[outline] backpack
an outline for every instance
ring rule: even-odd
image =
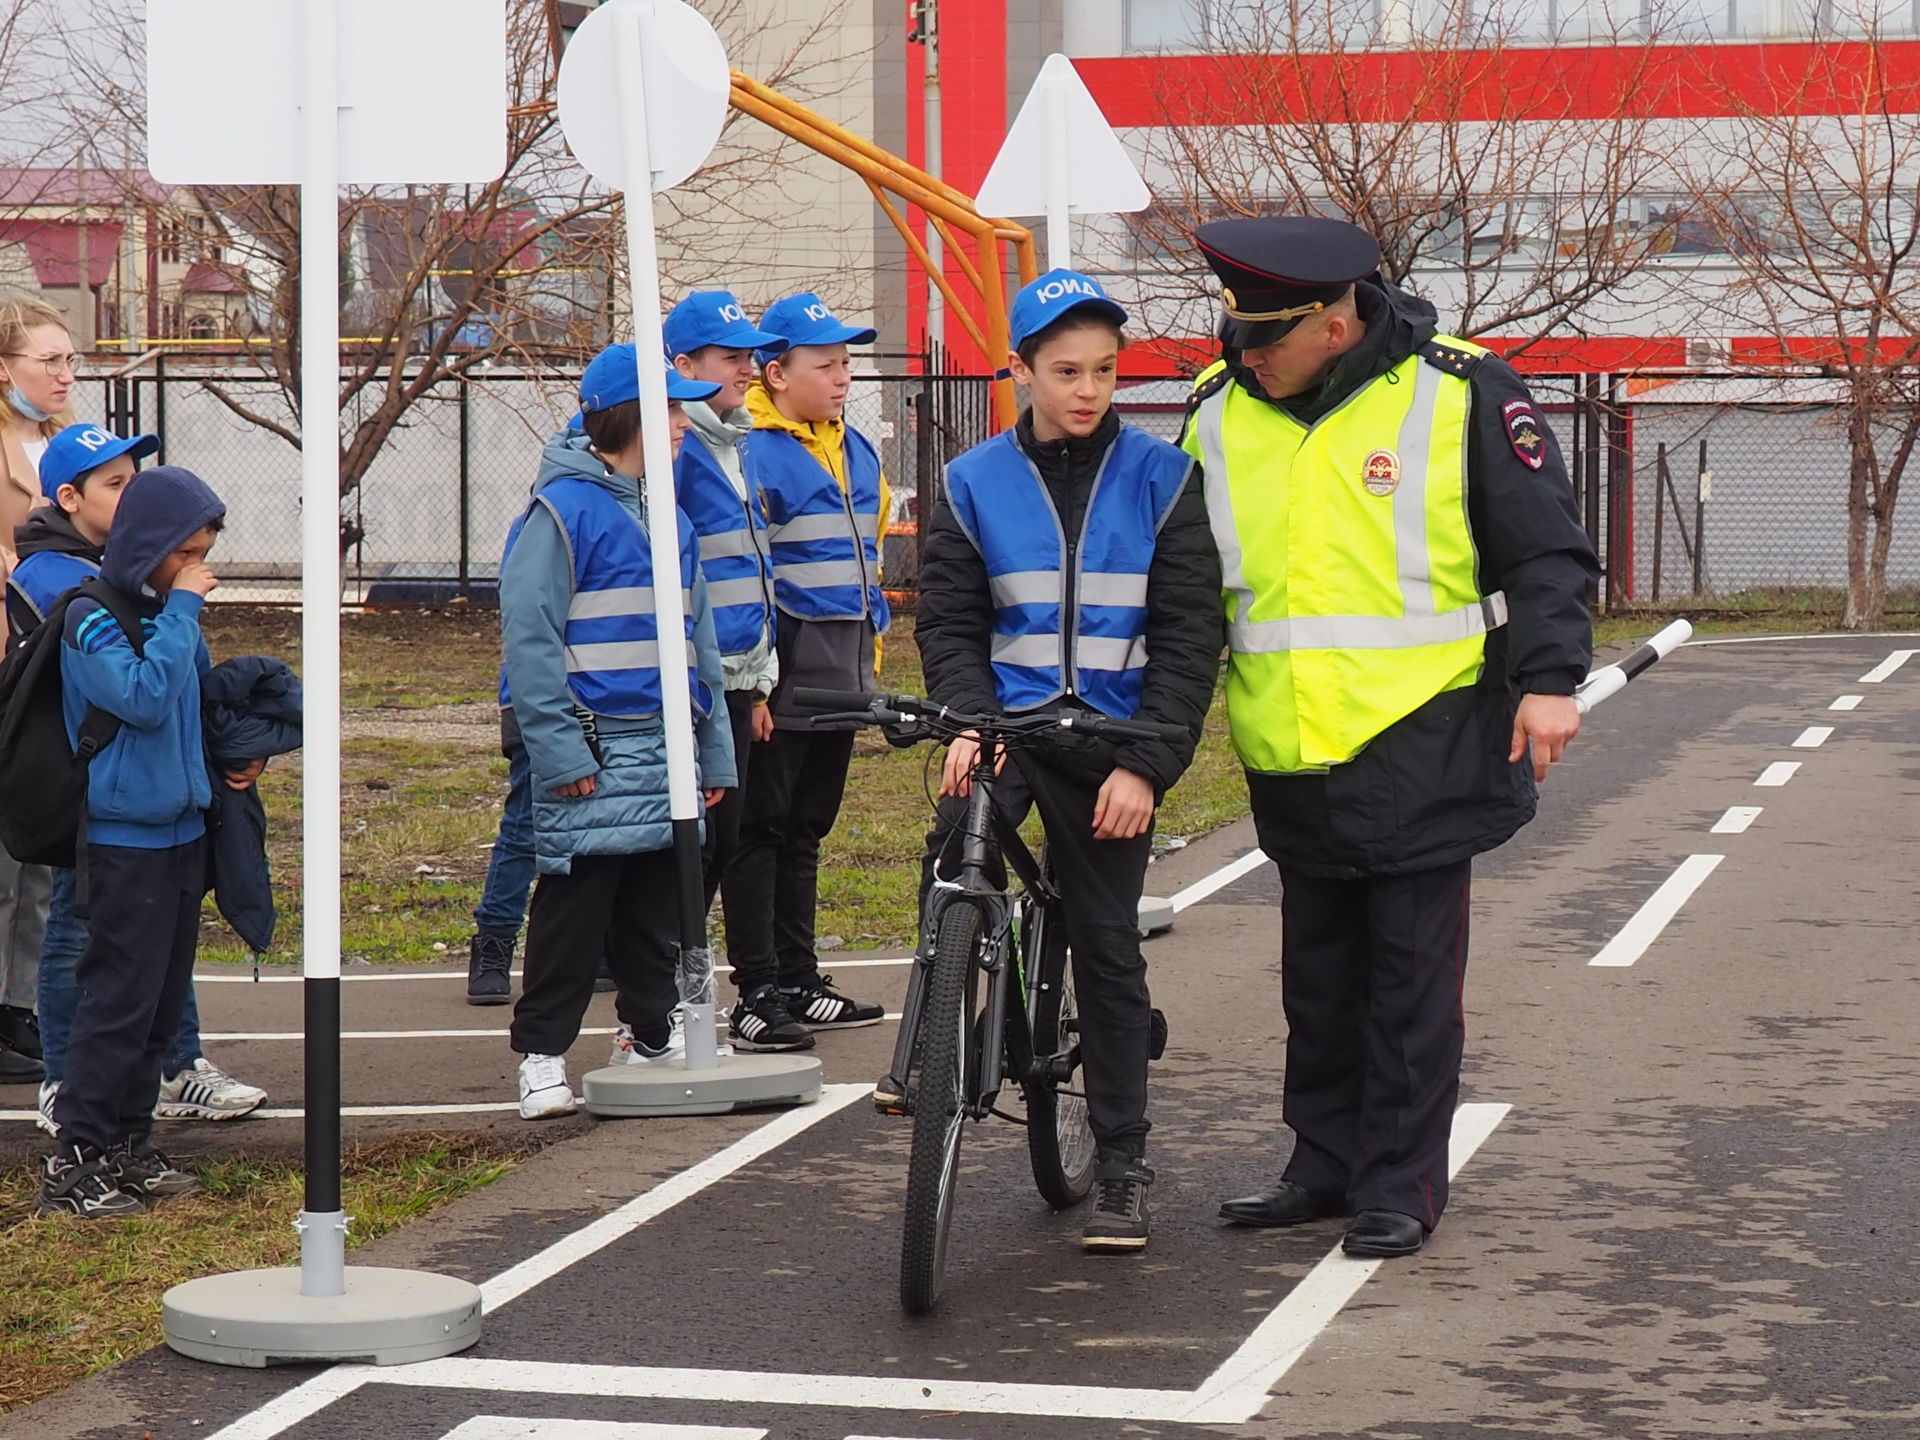
[[[136,654],[144,654],[145,631],[131,600],[96,576],[60,596],[44,620],[0,664],[0,843],[18,862],[74,868],[84,833],[89,761],[119,734],[121,719],[91,704],[80,725],[78,746],[69,743],[62,706],[61,655],[68,607],[83,600],[104,607],[121,626]]]

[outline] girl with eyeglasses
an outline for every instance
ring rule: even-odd
[[[14,529],[26,520],[28,510],[43,501],[37,468],[49,438],[74,420],[68,402],[75,380],[73,343],[61,311],[37,297],[17,294],[0,298],[0,447],[4,452],[4,475],[0,477],[0,560],[9,574],[16,558],[12,546]],[[0,615],[0,639],[4,639],[4,617]]]

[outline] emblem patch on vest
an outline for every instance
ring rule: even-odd
[[[1401,464],[1395,452],[1385,449],[1376,449],[1367,455],[1363,463],[1361,482],[1368,493],[1380,497],[1390,496],[1397,488],[1401,479]]]
[[[1543,467],[1547,455],[1543,436],[1544,426],[1535,412],[1530,401],[1522,399],[1508,402],[1503,406],[1502,413],[1511,447],[1518,458],[1531,469],[1538,471]]]

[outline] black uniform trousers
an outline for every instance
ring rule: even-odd
[[[160,1085],[163,1056],[176,1034],[190,988],[207,876],[205,837],[181,845],[152,849],[92,844],[87,846],[88,941],[75,966],[78,1000],[69,1036],[66,1072],[54,1104],[61,1142],[98,1152],[122,1140],[138,1142],[150,1135]]]
[[[769,983],[791,988],[817,983],[819,975],[815,936],[820,848],[839,814],[853,749],[852,732],[820,732],[779,726],[778,721],[770,741],[751,744],[751,783],[746,787],[737,844],[722,884],[728,955],[735,984],[743,996]]]
[[[710,909],[727,871],[738,843],[749,769],[754,695],[749,691],[727,690],[725,695],[736,766],[736,784],[725,792],[719,804],[707,810],[703,853],[706,905]]]
[[[1283,1176],[1320,1195],[1345,1196],[1354,1210],[1379,1209],[1410,1215],[1432,1229],[1448,1200],[1448,1148],[1464,1046],[1463,986],[1467,952],[1471,861],[1406,874],[1349,879],[1322,879],[1284,865],[1282,996],[1288,1027],[1283,1115],[1297,1140]]]
[[[1142,1157],[1150,1127],[1147,1110],[1151,1001],[1138,927],[1138,909],[1151,850],[1152,829],[1132,839],[1095,840],[1092,819],[1099,786],[1065,774],[1031,752],[1014,754],[995,784],[995,807],[1016,827],[1036,805],[1045,829],[1047,855],[1061,899],[1080,1021],[1081,1081],[1098,1150],[1103,1157]],[[942,877],[952,878],[959,861],[968,801],[957,796],[941,799],[923,863],[921,912],[938,863]],[[931,937],[922,936],[922,952],[931,945]]]
[[[669,1037],[669,1015],[679,999],[676,971],[679,940],[676,861],[671,848],[627,855],[576,855],[569,873],[540,875],[530,903],[522,989],[510,1030],[511,1049],[522,1054],[564,1055],[577,1039],[603,955],[617,987],[616,1014],[643,1042],[658,1047]]]

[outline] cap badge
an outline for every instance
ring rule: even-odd
[[[1378,497],[1390,496],[1397,489],[1401,479],[1401,466],[1399,458],[1392,450],[1376,449],[1366,456],[1362,469],[1362,483],[1368,493]]]

